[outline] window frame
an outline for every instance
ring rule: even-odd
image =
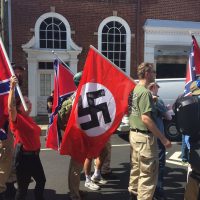
[[[66,49],[69,49],[70,48],[71,40],[71,29],[69,23],[66,18],[61,15],[57,13],[51,12],[48,13],[46,13],[40,16],[37,21],[35,25],[35,47],[39,49],[55,49],[53,48],[40,48],[40,26],[43,21],[48,18],[56,18],[60,20],[65,25],[67,37],[66,38],[67,45],[66,43]]]
[[[128,24],[125,20],[120,17],[115,16],[111,16],[104,19],[100,24],[98,30],[98,49],[101,53],[102,51],[102,33],[104,26],[105,26],[110,22],[115,21],[120,23],[124,26],[126,33],[126,64],[125,68],[126,72],[125,73],[130,76],[130,63],[131,47],[131,32],[130,28]]]

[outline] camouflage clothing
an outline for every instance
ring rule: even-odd
[[[64,131],[66,127],[67,122],[69,118],[72,107],[72,104],[74,99],[74,95],[71,96],[71,97],[63,102],[61,108],[58,112],[58,127]]]
[[[83,167],[80,163],[76,162],[73,158],[71,158],[69,167],[68,176],[68,186],[70,193],[70,198],[73,200],[81,200],[80,191],[79,192],[80,180],[80,175]],[[66,128],[66,127],[71,111],[73,103],[73,101],[75,97],[75,92],[72,96],[63,102],[61,108],[58,112],[58,126],[63,132]]]

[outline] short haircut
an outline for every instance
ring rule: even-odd
[[[149,72],[153,67],[153,64],[152,63],[148,63],[144,62],[142,63],[138,66],[137,73],[139,79],[144,79],[145,77],[145,72]]]

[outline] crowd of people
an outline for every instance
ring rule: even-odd
[[[166,199],[164,191],[164,180],[165,160],[166,148],[171,148],[171,142],[165,137],[164,130],[163,119],[171,120],[169,109],[158,95],[159,85],[155,82],[156,72],[152,64],[148,63],[142,63],[138,66],[137,73],[139,79],[138,83],[130,95],[129,111],[130,131],[129,138],[131,151],[130,168],[130,176],[128,189],[130,196],[130,200],[162,200]],[[40,158],[40,137],[41,129],[33,120],[29,115],[31,111],[31,103],[27,97],[24,98],[29,110],[25,111],[19,98],[15,90],[16,84],[22,85],[23,81],[22,77],[24,68],[20,67],[15,67],[15,75],[10,78],[10,90],[8,98],[8,105],[9,119],[5,124],[8,136],[6,140],[0,140],[0,200],[25,200],[27,193],[29,184],[32,177],[36,183],[34,192],[36,200],[44,200],[44,191],[46,179],[42,164]],[[101,184],[106,184],[109,177],[112,173],[110,165],[111,155],[111,143],[109,139],[100,155],[96,158],[87,157],[83,165],[71,157],[69,166],[68,177],[69,197],[73,200],[81,200],[85,199],[86,193],[79,188],[80,184],[80,178],[82,170],[85,172],[85,187],[91,190],[99,190]],[[63,102],[58,114],[58,128],[62,131],[62,135],[65,130],[76,94],[76,92]],[[198,187],[193,183],[197,180],[191,175],[186,188],[187,193],[184,199],[189,200],[187,196],[192,187],[189,182]],[[47,101],[47,108],[49,116],[52,111],[53,99],[53,92]],[[82,71],[74,75],[74,81],[77,88],[82,76]],[[95,168],[93,176],[91,173],[91,168],[93,159]],[[17,191],[14,185],[15,181],[17,184]],[[195,168],[195,173],[200,171]]]

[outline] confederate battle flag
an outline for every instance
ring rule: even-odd
[[[192,36],[192,46],[191,51],[189,57],[187,68],[186,77],[185,90],[184,92],[185,96],[189,95],[190,93],[190,87],[191,83],[197,79],[197,76],[200,76],[200,50],[197,42],[194,36]]]
[[[76,87],[73,80],[73,73],[66,67],[56,59],[54,62],[54,88],[53,105],[51,117],[51,121],[48,128],[47,135],[46,148],[51,148],[55,150],[59,150],[61,138],[61,134],[59,129],[57,127],[58,110],[60,109],[62,102],[66,99],[72,94],[73,94],[76,89]]]
[[[90,158],[94,158],[98,156],[111,135],[116,131],[127,109],[128,103],[128,97],[130,93],[135,87],[136,83],[117,67],[101,54],[93,47],[90,48],[84,68],[82,77],[78,87],[75,99],[73,103],[72,109],[66,129],[62,140],[60,153],[64,155],[69,155],[78,162],[83,163],[86,157]]]
[[[8,118],[8,108],[7,104],[8,100],[8,95],[10,88],[9,89],[10,84],[10,80],[11,74],[4,52],[3,48],[5,48],[2,46],[3,44],[1,40],[0,45],[0,138],[5,139],[6,139],[5,131],[4,129],[4,125],[6,121]]]

